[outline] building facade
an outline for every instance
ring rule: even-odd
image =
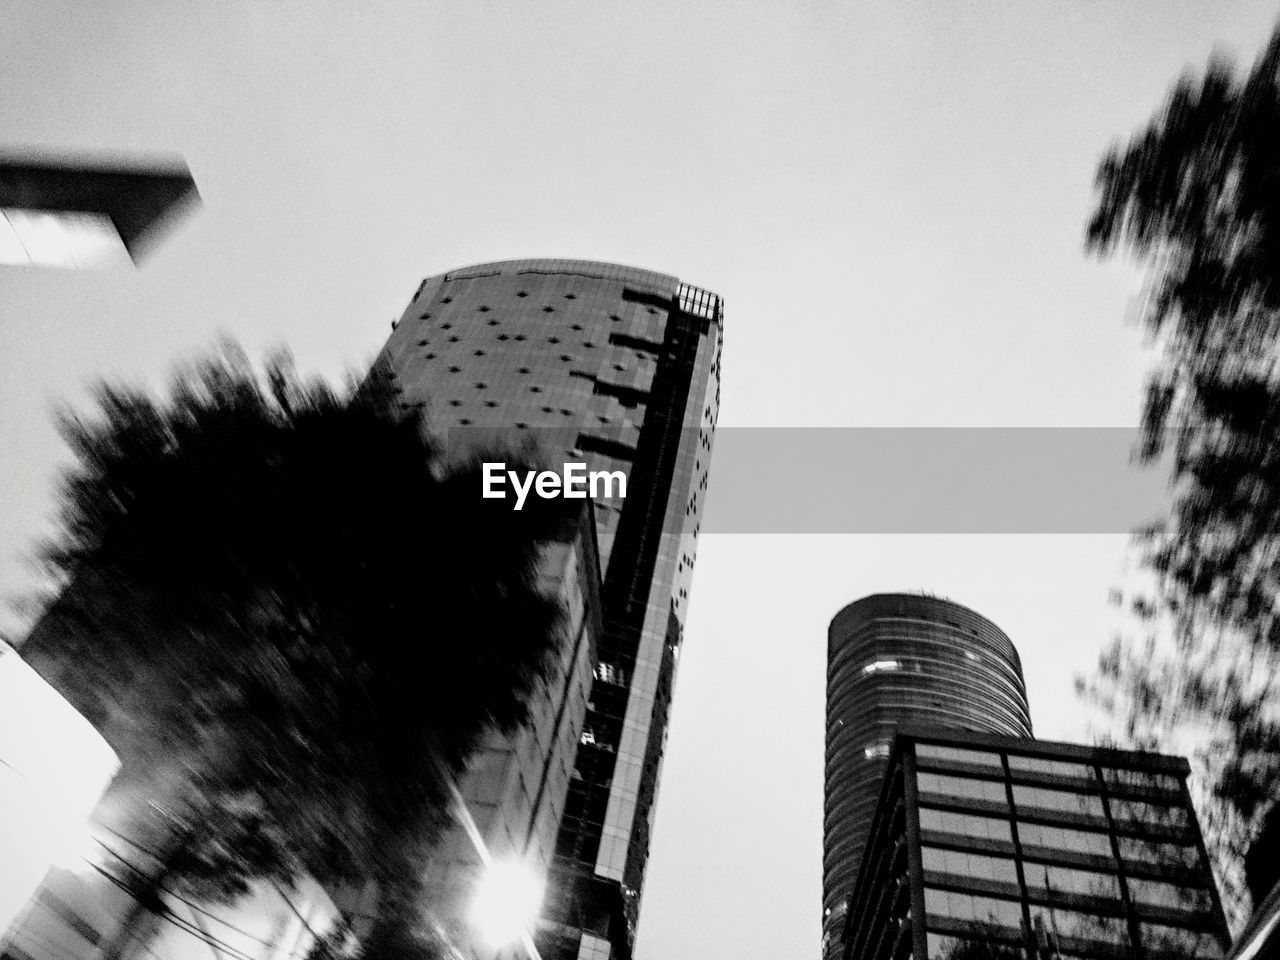
[[[574,260],[525,260],[476,265],[424,279],[375,364],[371,380],[403,407],[417,409],[452,453],[503,448],[549,463],[583,462],[588,469],[624,473],[627,495],[600,499],[595,503],[601,569],[601,636],[564,811],[559,825],[538,942],[543,958],[629,958],[635,931],[671,700],[719,406],[722,307],[720,297],[667,275],[616,265]]]
[[[1019,657],[1011,641],[997,626],[969,609],[948,600],[917,594],[878,594],[859,599],[836,614],[829,627],[824,812],[823,913],[823,955],[826,960],[836,959],[853,881],[857,875],[895,730],[902,726],[929,726],[1031,737],[1031,723]]]
[[[565,524],[562,535],[542,544],[537,583],[544,594],[557,598],[564,613],[561,641],[528,702],[528,719],[510,733],[491,732],[472,758],[458,788],[456,821],[433,848],[424,869],[429,919],[435,931],[462,955],[475,958],[507,956],[523,956],[522,945],[485,943],[483,932],[475,930],[471,915],[475,892],[484,881],[485,862],[520,863],[531,876],[545,877],[549,871],[587,712],[587,699],[602,633],[599,564],[595,543],[594,511],[587,500],[577,523]]]
[[[850,908],[836,954],[843,960],[963,960],[1077,960],[1165,960],[1222,957],[1230,938],[1186,784],[1189,765],[1181,758],[964,732],[946,733],[933,729],[900,732],[892,745],[860,873],[850,887]]]

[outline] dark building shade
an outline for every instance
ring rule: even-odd
[[[933,729],[900,733],[891,749],[860,873],[850,888],[851,907],[835,954],[843,960],[967,960],[1017,958],[1166,960],[1221,957],[1228,942],[1227,928],[1186,784],[1189,767],[1183,758],[970,733],[945,734]]]
[[[68,157],[48,158],[30,154],[0,156],[0,216],[15,219],[14,230],[22,241],[16,219],[45,216],[65,222],[68,233],[74,234],[80,221],[95,217],[108,223],[131,258],[136,261],[153,242],[162,223],[184,207],[199,202],[199,195],[185,162],[173,159],[152,159],[109,162]],[[32,262],[41,262],[41,258],[32,255]]]
[[[893,736],[899,726],[929,726],[1031,737],[1031,724],[1019,657],[1011,641],[998,627],[968,608],[947,600],[916,594],[882,594],[866,597],[844,608],[832,619],[829,630],[825,778],[823,896],[823,957],[835,958],[851,887],[857,874]]]

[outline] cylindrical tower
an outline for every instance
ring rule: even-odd
[[[1029,737],[1033,735],[1019,657],[1011,641],[998,627],[970,609],[950,601],[920,594],[874,594],[848,605],[833,618],[829,628],[824,821],[823,960],[836,958],[849,895],[857,878],[865,837],[877,802],[890,743],[896,726],[937,726]]]

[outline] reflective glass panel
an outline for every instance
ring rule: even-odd
[[[974,853],[925,847],[921,850],[924,869],[956,875],[1010,883],[1017,883],[1016,867],[1013,860]]]
[[[1024,807],[1067,812],[1102,817],[1103,811],[1100,796],[1093,794],[1084,794],[1041,787],[1013,785],[1014,801],[1020,809]]]
[[[930,915],[979,924],[989,924],[1020,929],[1022,918],[1021,906],[1018,901],[926,888],[925,893],[926,912]]]
[[[942,796],[983,800],[1006,804],[1007,798],[1003,782],[970,778],[966,777],[925,772],[920,772],[917,778],[917,785],[921,792],[937,794]]]
[[[921,759],[951,763],[952,762],[984,766],[1003,771],[1003,765],[999,754],[955,747],[918,743],[915,748],[916,756]]]
[[[1048,774],[1079,779],[1093,780],[1095,776],[1093,768],[1085,764],[1010,754],[1008,758],[1010,769],[1015,772],[1027,772]]]
[[[1114,875],[1054,865],[1028,863],[1023,866],[1028,886],[1041,888],[1053,892],[1099,896],[1119,901],[1120,893],[1117,879]]]
[[[977,932],[965,937],[957,937],[932,932],[927,934],[927,955],[930,960],[1026,960],[1026,952],[1023,946]]]
[[[1020,821],[1018,825],[1019,838],[1022,844],[1046,847],[1050,849],[1112,857],[1113,853],[1108,835],[1100,832],[1086,831],[1065,827],[1026,823]]]
[[[963,813],[922,808],[919,812],[921,828],[962,836],[977,837],[1012,842],[1012,833],[1010,823],[1006,820]]]
[[[1128,944],[1127,927],[1123,919],[1118,917],[1106,917],[1062,908],[1033,905],[1031,911],[1033,928],[1042,928],[1053,943],[1063,937],[1069,937],[1101,941],[1112,944]]]
[[[1129,878],[1128,885],[1132,899],[1139,904],[1175,909],[1180,908],[1199,911],[1208,909],[1211,904],[1209,892],[1205,889],[1140,878]]]
[[[1103,768],[1102,772],[1104,780],[1110,785],[1134,789],[1180,792],[1181,782],[1179,777],[1169,774],[1119,769]]]
[[[1199,852],[1197,847],[1137,837],[1118,836],[1117,839],[1123,858],[1128,862],[1167,866],[1192,867],[1199,863]]]
[[[1199,958],[1219,958],[1223,956],[1223,949],[1216,937],[1208,933],[1146,922],[1139,924],[1144,945],[1151,949],[1161,950],[1178,955]]]
[[[1179,828],[1186,826],[1188,821],[1185,809],[1180,806],[1170,806],[1134,800],[1111,798],[1110,803],[1112,814],[1119,824],[1140,824],[1148,826],[1161,826]]]

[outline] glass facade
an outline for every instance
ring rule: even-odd
[[[1188,765],[1179,758],[1037,742],[1018,738],[921,730],[898,735],[889,759],[860,872],[848,892],[852,908],[839,932],[839,960],[903,960],[912,956],[943,960],[1086,958],[1097,960],[1163,960],[1222,957],[1230,940],[1185,783]]]
[[[991,622],[959,604],[925,595],[883,594],[864,598],[839,611],[829,627],[824,827],[823,957],[833,960],[847,908],[849,891],[856,877],[894,733],[902,725],[927,725],[1031,737],[1031,725],[1019,658],[1011,640]],[[1005,803],[998,784],[935,777],[920,788],[944,796],[958,789],[978,791],[979,805]],[[980,751],[938,745],[937,756],[967,771],[1003,770],[1001,757]]]
[[[453,456],[508,449],[548,465],[582,461],[588,471],[620,471],[627,476],[626,496],[602,497],[594,502],[600,559],[603,632],[585,694],[587,707],[557,838],[538,946],[544,960],[598,960],[605,943],[613,957],[629,957],[637,919],[675,674],[681,644],[719,405],[722,307],[720,297],[670,276],[619,265],[577,260],[520,260],[470,266],[423,280],[374,366],[369,382],[404,408],[417,410]]]

